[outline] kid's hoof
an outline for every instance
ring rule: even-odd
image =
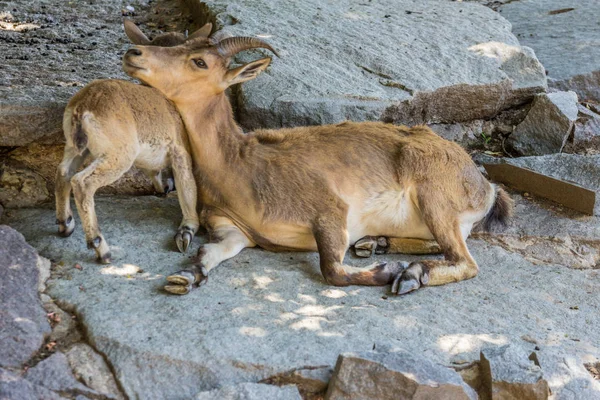
[[[182,227],[175,236],[175,239],[178,250],[182,253],[185,253],[189,247],[194,235],[194,233],[191,229],[187,227]]]
[[[69,237],[74,232],[75,224],[74,220],[72,216],[69,216],[67,220],[64,222],[57,219],[55,224],[59,225],[58,230],[58,232],[59,236],[64,237]]]
[[[418,289],[422,286],[427,285],[429,281],[429,271],[427,266],[418,262],[413,262],[402,272],[397,275],[393,281],[391,291],[393,294],[402,295],[412,292]]]
[[[175,183],[173,178],[170,177],[166,179],[166,183],[164,189],[164,194],[166,195],[175,190]]]
[[[111,262],[111,254],[109,253],[105,255],[97,258],[97,261],[102,264],[110,264]]]
[[[193,288],[191,284],[189,285],[166,285],[164,286],[164,290],[171,294],[182,295],[188,294],[192,289]]]
[[[196,268],[188,269],[179,271],[174,274],[167,276],[167,281],[172,284],[176,285],[185,286],[189,286],[193,285],[197,287],[202,285],[206,283],[208,279],[208,272],[204,266],[197,266]]]
[[[357,257],[361,257],[366,258],[371,257],[374,253],[377,246],[376,238],[368,236],[358,240],[354,245],[355,254]]]

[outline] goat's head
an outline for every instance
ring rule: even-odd
[[[147,45],[139,45],[129,49],[123,58],[123,68],[128,75],[160,90],[164,95],[172,100],[187,98],[197,98],[198,95],[211,96],[221,93],[234,84],[244,82],[254,78],[267,68],[272,58],[265,58],[257,60],[233,69],[228,69],[232,57],[241,51],[256,48],[265,48],[277,54],[270,45],[256,38],[244,37],[233,37],[223,38],[217,34],[210,38],[198,36],[180,45],[172,47],[159,47]]]
[[[184,43],[188,40],[193,40],[197,38],[206,38],[209,36],[212,29],[212,24],[208,23],[190,35],[174,32],[165,33],[157,36],[151,40],[130,20],[124,20],[124,29],[127,36],[133,44],[137,45],[169,47],[176,46]]]

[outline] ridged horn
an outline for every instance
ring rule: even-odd
[[[267,49],[272,52],[279,58],[279,55],[269,44],[259,39],[251,37],[233,37],[224,39],[216,45],[218,51],[223,57],[228,58],[242,51],[255,48],[263,48]]]

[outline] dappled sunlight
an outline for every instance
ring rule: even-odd
[[[317,299],[313,296],[309,295],[299,294],[298,295],[297,297],[303,302],[306,303],[315,304],[317,303]]]
[[[501,345],[508,344],[508,340],[505,336],[497,335],[479,334],[475,335],[471,334],[456,334],[452,335],[448,335],[442,336],[437,340],[437,344],[440,349],[445,352],[454,355],[479,350],[484,343],[492,344],[497,346]]]
[[[347,296],[347,293],[341,290],[337,289],[328,289],[321,291],[321,293],[320,293],[322,296],[330,298],[335,299],[341,298]]]
[[[144,270],[137,265],[124,263],[122,266],[112,265],[107,266],[100,269],[100,274],[105,275],[110,275],[118,277],[122,277],[128,279],[133,279],[152,280],[161,279],[165,276],[157,274],[152,274],[148,272],[144,272]]]
[[[263,329],[259,327],[247,327],[245,326],[240,328],[240,333],[245,336],[259,337],[263,337],[267,335],[267,332]]]
[[[106,275],[127,276],[136,274],[142,270],[138,266],[131,264],[123,264],[122,267],[114,266],[116,265],[111,265],[107,267],[102,268],[100,271],[101,274]]]
[[[306,330],[313,331],[322,330],[321,323],[324,322],[328,322],[326,318],[322,317],[307,317],[302,319],[291,324],[290,328],[294,330]]]
[[[339,332],[328,332],[325,331],[321,332],[317,332],[316,335],[322,337],[345,337],[345,335]]]
[[[317,305],[308,305],[300,308],[295,311],[295,313],[306,316],[321,316],[326,315],[334,311],[342,308],[342,306],[332,306],[328,307]]]
[[[254,288],[257,289],[265,289],[269,286],[268,285],[275,281],[273,281],[273,279],[267,276],[253,276],[254,284]]]
[[[252,304],[245,306],[241,307],[237,307],[231,310],[231,313],[235,315],[243,315],[249,313],[249,312],[260,311],[264,309],[264,306],[260,304]]]
[[[513,46],[505,43],[499,42],[485,42],[487,43],[482,43],[469,47],[468,50],[478,55],[496,59],[503,62],[516,55],[521,52],[521,48],[518,46]]]
[[[278,303],[285,302],[285,299],[282,298],[280,294],[276,293],[273,293],[266,295],[264,298],[269,301]]]

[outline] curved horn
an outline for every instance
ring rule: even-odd
[[[269,50],[279,57],[279,55],[270,45],[263,41],[259,39],[251,37],[233,37],[224,39],[218,43],[216,47],[218,51],[223,57],[228,58],[242,51],[255,48],[264,48]]]

